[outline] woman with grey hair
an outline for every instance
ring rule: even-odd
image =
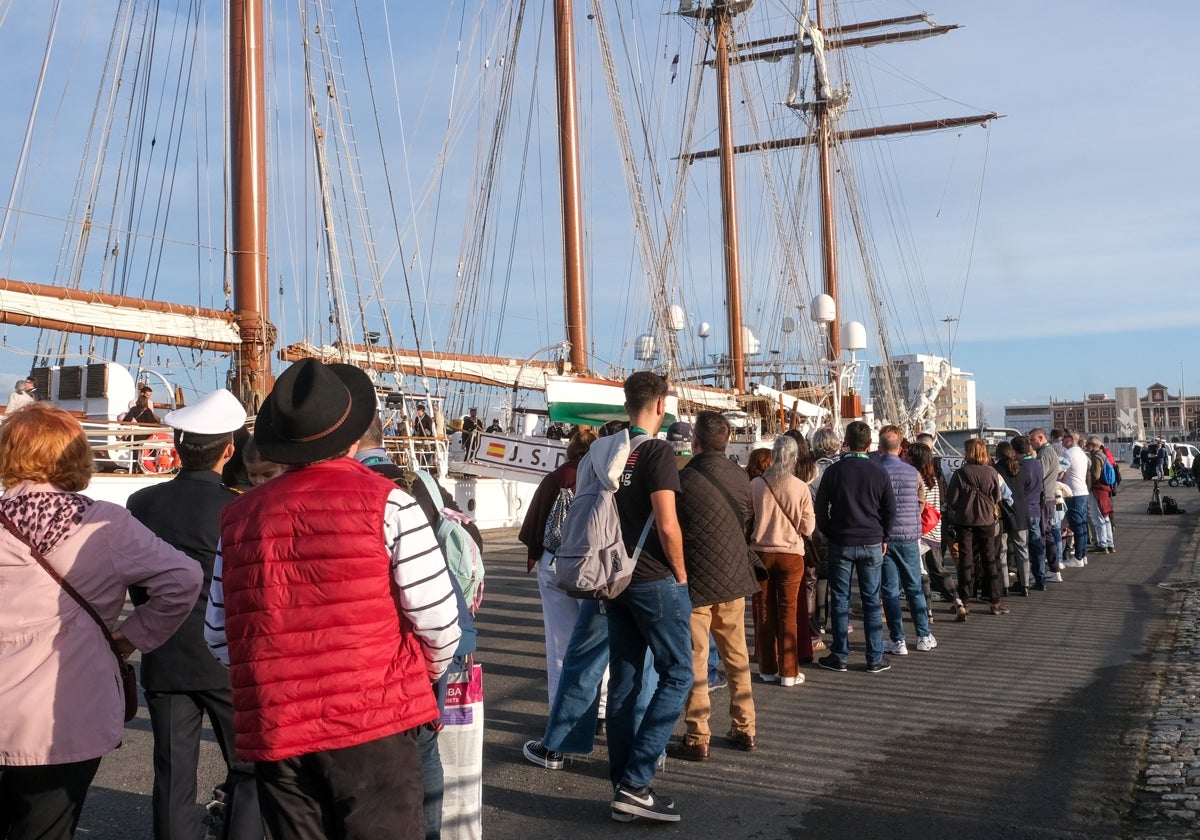
[[[807,626],[807,609],[799,597],[805,569],[804,538],[811,535],[815,526],[815,513],[808,485],[793,475],[799,449],[795,441],[785,435],[775,440],[772,464],[763,475],[751,482],[755,518],[751,546],[761,557],[768,572],[768,579],[762,585],[761,609],[756,612],[756,651],[760,677],[767,682],[778,682],[784,686],[794,686],[805,681],[799,670],[800,661],[812,659],[811,639],[808,632],[800,633],[797,626]]]

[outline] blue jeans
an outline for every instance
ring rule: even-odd
[[[425,726],[420,729],[417,739],[419,745],[424,785],[423,810],[427,840],[437,840],[441,835],[444,792],[444,774],[438,747],[438,730]]]
[[[1088,508],[1097,548],[1113,547],[1113,532],[1110,518],[1101,513],[1097,497],[1089,492],[1088,499]]]
[[[693,682],[690,620],[692,608],[687,584],[680,584],[670,577],[662,580],[630,584],[624,592],[606,603],[609,627],[610,673],[607,737],[610,760],[610,778],[614,786],[642,787],[654,778],[656,761],[665,749]],[[636,700],[645,684],[643,666],[648,652],[652,655],[658,682],[642,720],[637,721]]]
[[[931,635],[927,605],[921,581],[920,540],[889,542],[887,552],[883,559],[881,587],[883,607],[890,638],[893,642],[906,640],[900,598],[901,586],[904,591],[918,638]]]
[[[868,665],[882,660],[882,634],[883,626],[880,604],[882,546],[878,544],[863,546],[842,546],[830,543],[828,547],[828,573],[830,600],[831,634],[831,653],[843,662],[849,657],[848,631],[850,584],[852,574],[857,570],[860,596],[864,612],[863,627],[866,640],[866,653]]]
[[[1089,493],[1079,494],[1066,500],[1067,512],[1067,520],[1074,536],[1074,559],[1083,559],[1086,555],[1088,536],[1088,505]]]
[[[1035,584],[1039,586],[1045,586],[1046,564],[1046,553],[1042,527],[1042,521],[1040,516],[1031,516],[1028,537],[1031,575]],[[1021,581],[1021,586],[1027,585],[1028,581]]]
[[[601,610],[599,601],[582,600],[575,626],[564,654],[561,673],[542,741],[549,750],[563,753],[586,754],[593,750],[603,673],[609,664],[609,619]],[[651,657],[646,656],[643,668],[642,688],[635,701],[635,716],[640,721],[657,684]]]

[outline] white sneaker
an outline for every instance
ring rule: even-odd
[[[1062,566],[1069,568],[1081,568],[1086,565],[1086,558],[1077,559],[1073,558],[1062,561]]]
[[[931,650],[937,646],[937,642],[934,636],[931,634],[924,636],[919,636],[916,647],[918,651],[926,652]]]
[[[883,645],[883,650],[885,654],[903,656],[908,654],[905,640],[900,640],[895,642],[888,640],[884,640]]]
[[[1063,576],[1061,572],[1048,572],[1046,576],[1047,582],[1063,582]]]
[[[767,683],[774,683],[779,682],[779,674],[766,674],[760,673],[759,676],[761,680]]]
[[[1084,567],[1088,565],[1088,558],[1084,556],[1078,559]]]
[[[795,677],[780,677],[780,684],[784,687],[791,687],[805,683],[805,677],[803,674],[799,674]]]

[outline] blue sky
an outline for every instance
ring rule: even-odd
[[[989,420],[1001,422],[1003,404],[1040,402],[1156,382],[1200,394],[1200,358],[1192,351],[1200,309],[1194,266],[1200,263],[1200,164],[1194,151],[1200,123],[1194,100],[1200,81],[1193,36],[1200,30],[1200,5],[1180,2],[1129,4],[1069,0],[997,4],[949,0],[928,7],[890,0],[844,4],[847,20],[928,11],[941,23],[963,24],[963,30],[918,44],[872,50],[865,59],[882,79],[879,90],[857,90],[863,101],[895,92],[913,114],[998,112],[1006,116],[987,129],[909,139],[883,147],[896,168],[895,194],[904,197],[911,263],[881,252],[884,276],[892,278],[898,322],[890,325],[893,352],[946,352],[946,315],[952,318],[954,364],[974,373]],[[515,139],[506,147],[507,163],[526,153],[530,180],[518,206],[515,188],[503,191],[493,218],[517,219],[511,234],[492,222],[487,233],[501,248],[474,316],[460,315],[477,338],[476,351],[521,354],[558,338],[557,197],[553,181],[552,106],[520,91],[513,101],[519,122],[534,125],[535,149],[525,153]],[[581,112],[592,144],[585,148],[584,187],[589,208],[589,270],[595,282],[593,334],[598,358],[628,362],[629,336],[644,328],[637,306],[616,290],[639,274],[631,238],[628,194],[614,165],[602,79],[596,71],[581,71]],[[439,149],[421,131],[437,126],[458,67],[438,63],[472,36],[455,28],[477,4],[450,3],[450,25],[439,8],[391,25],[404,125],[390,129],[409,138],[407,180],[419,185]],[[639,1],[644,95],[663,113],[680,106],[688,70],[688,29],[658,13],[671,5]],[[408,274],[430,305],[427,333],[437,337],[454,319],[453,283],[463,232],[438,233],[439,254],[427,233],[418,249],[407,239],[406,258],[419,251],[426,263]],[[686,303],[691,326],[703,319],[715,325],[708,353],[724,340],[720,292],[711,281],[716,224],[710,218],[689,233],[685,272],[698,290]],[[298,225],[272,260],[273,274],[304,276],[319,272],[305,253],[306,229]],[[318,293],[301,301],[299,314],[278,314],[284,336],[322,326],[326,308]],[[470,148],[436,210],[444,218],[464,215]],[[34,74],[42,37],[28,24],[23,55],[8,51],[6,79]],[[11,350],[28,342],[28,332],[6,327],[0,367],[11,379],[24,372],[28,358]],[[781,309],[771,297],[747,300],[748,318],[761,335]],[[0,141],[0,183],[6,198],[19,131]],[[12,277],[41,272],[5,247],[0,245],[0,273]],[[696,164],[688,175],[700,196],[715,192],[715,168]],[[549,40],[541,2],[531,3],[527,40]],[[389,296],[402,303],[397,256],[384,245]],[[594,36],[580,2],[580,58],[595,59]],[[6,96],[6,125],[24,125],[27,100]],[[846,294],[843,317],[868,319],[862,292]],[[749,220],[742,231],[752,272],[761,231]],[[663,79],[668,54],[684,56],[678,82]],[[161,295],[190,303],[195,281]],[[531,58],[522,58],[531,86],[546,84]],[[98,11],[87,43],[100,43],[105,17]],[[696,147],[710,146],[711,121],[700,124]],[[881,250],[891,221],[875,209]],[[41,171],[38,184],[50,193],[56,172]],[[0,35],[8,44],[20,16],[11,16]],[[349,52],[352,21],[341,18],[338,23]],[[764,1],[757,9],[777,16],[785,4]],[[484,18],[503,14],[503,4],[489,2]],[[742,163],[738,175],[753,184],[752,164]],[[219,286],[204,303],[222,305]],[[158,353],[184,367],[190,359]],[[219,275],[219,258],[202,273]],[[275,216],[280,231],[295,221]],[[473,61],[489,51],[476,43]],[[304,148],[286,153],[303,160]]]

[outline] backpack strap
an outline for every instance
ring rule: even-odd
[[[631,558],[631,562],[636,565],[654,522],[654,515],[652,510],[643,528]],[[631,439],[630,452],[626,462],[626,469],[630,468],[633,464],[635,451],[641,445],[652,438],[648,435],[638,435]]]

